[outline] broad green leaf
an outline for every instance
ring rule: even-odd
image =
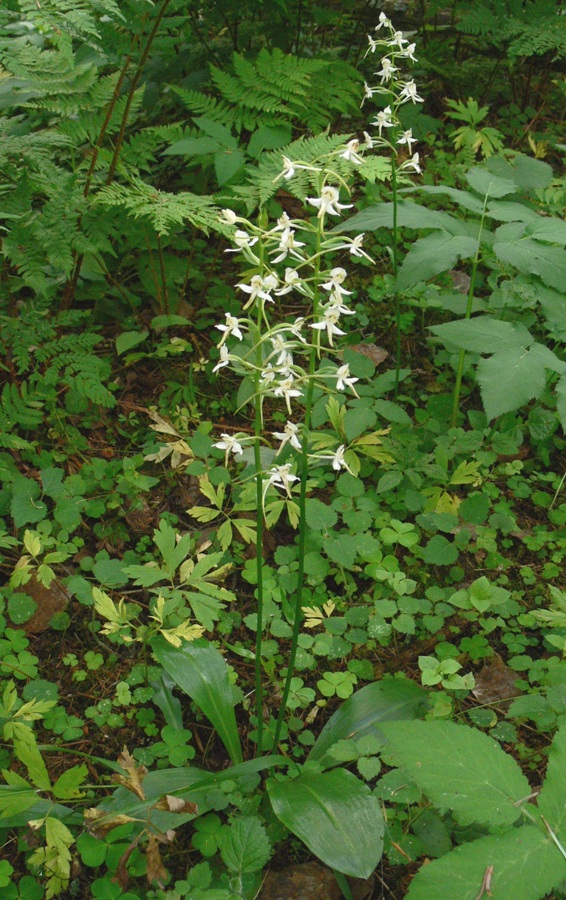
[[[549,217],[538,217],[536,223],[530,222],[527,227],[526,234],[540,241],[545,241],[551,243],[566,244],[566,221],[557,218]]]
[[[12,721],[11,726],[13,732],[12,739],[14,750],[17,757],[26,767],[31,782],[43,790],[51,791],[51,784],[44,760],[38,748],[34,732],[31,728],[26,725]]]
[[[563,291],[566,280],[566,255],[563,249],[545,244],[526,237],[514,242],[502,241],[496,241],[493,246],[494,252],[501,260],[514,266],[522,273],[531,273],[540,277],[543,282],[559,291]]]
[[[549,753],[549,760],[543,787],[537,799],[538,812],[543,816],[564,845],[566,838],[566,784],[564,778],[564,774],[566,770],[566,725],[562,725],[555,735]]]
[[[546,385],[546,370],[537,353],[519,346],[501,351],[486,359],[481,359],[477,366],[477,379],[480,389],[485,412],[489,420],[518,409],[533,399],[540,397]]]
[[[214,161],[216,176],[220,186],[227,182],[245,163],[245,158],[244,153],[240,150],[233,150],[222,150],[215,154]]]
[[[478,246],[478,242],[475,238],[460,235],[454,236],[443,231],[434,233],[415,242],[401,265],[397,279],[397,286],[398,290],[404,290],[413,285],[427,280],[440,273],[452,268],[460,258],[472,258],[476,253]]]
[[[150,682],[150,686],[153,690],[153,695],[152,700],[160,709],[167,724],[179,730],[183,728],[183,722],[182,707],[178,698],[174,696],[172,692],[173,680],[164,672],[160,678]]]
[[[566,433],[566,376],[562,376],[556,385],[557,403],[557,410],[562,428]]]
[[[149,332],[147,331],[129,331],[119,334],[115,341],[116,349],[119,356],[141,343],[147,339]]]
[[[531,794],[529,783],[512,757],[504,752],[495,740],[474,729],[447,721],[405,722],[398,721],[383,724],[382,728],[396,761],[407,774],[440,810],[450,810],[460,824],[511,825],[521,816],[520,802]]]
[[[428,185],[420,185],[419,191],[433,195],[440,194],[444,194],[448,196],[461,207],[470,211],[482,215],[484,207],[483,202],[475,195],[469,192],[443,185],[434,186]]]
[[[174,829],[180,825],[208,812],[210,807],[207,803],[207,796],[226,781],[237,781],[241,778],[257,780],[257,773],[280,765],[287,760],[276,754],[245,762],[216,773],[210,773],[196,767],[186,766],[149,772],[142,781],[146,800],[139,799],[133,792],[124,787],[117,788],[112,795],[101,802],[98,808],[106,815],[126,815],[141,822],[142,828],[150,813],[151,823],[163,833],[170,828]],[[198,810],[179,813],[152,809],[157,799],[168,794],[175,796],[197,804]]]
[[[37,800],[37,796],[36,789],[25,785],[15,784],[0,785],[0,820],[5,818],[17,816],[34,806]]]
[[[226,126],[215,120],[203,116],[192,119],[197,127],[216,140],[226,149],[234,150],[238,147],[237,140]]]
[[[507,201],[493,201],[488,204],[488,209],[487,216],[498,221],[511,222],[517,221],[524,222],[540,222],[540,217],[535,210],[519,202]]]
[[[512,829],[501,835],[492,835],[464,844],[439,859],[422,866],[413,879],[406,895],[408,900],[476,900],[482,897],[492,900],[538,900],[546,895],[566,877],[566,861],[549,837],[536,827],[526,826]]]
[[[264,149],[276,149],[284,146],[290,142],[292,135],[292,131],[290,125],[277,125],[273,126],[261,125],[251,136],[247,149],[248,155],[254,158],[258,157]]]
[[[256,816],[246,816],[235,820],[221,843],[221,855],[224,863],[230,871],[237,873],[255,872],[261,870],[267,863],[271,854],[271,845],[265,828]]]
[[[315,531],[324,531],[331,530],[336,523],[338,518],[336,513],[332,508],[316,498],[307,498],[306,503],[306,521],[309,528]]]
[[[384,825],[379,801],[367,786],[346,770],[341,768],[322,773],[304,772],[294,780],[278,781],[268,780],[267,790],[274,811],[279,820],[308,847],[315,856],[328,866],[345,874],[360,878],[368,878],[378,864],[382,854]]]
[[[438,210],[433,210],[416,203],[405,201],[399,201],[397,211],[397,223],[399,227],[407,227],[416,229],[425,228],[443,229],[448,232],[457,234],[461,233],[461,223],[455,218],[449,214]],[[394,203],[380,203],[368,207],[334,228],[332,232],[357,231],[372,231],[382,227],[391,229],[393,225]]]
[[[232,761],[239,764],[242,760],[242,753],[234,709],[236,701],[234,688],[230,683],[226,663],[218,650],[206,641],[200,640],[185,644],[180,648],[175,648],[159,636],[152,643],[152,649],[158,661],[183,691],[190,696],[216,729]]]
[[[154,542],[160,551],[168,573],[173,576],[192,548],[193,543],[193,539],[190,533],[183,535],[177,542],[177,534],[173,528],[165,521],[161,519],[158,529],[154,529]]]
[[[493,174],[483,167],[475,166],[466,173],[466,179],[472,188],[485,196],[497,198],[516,192],[516,185],[512,180]]]
[[[216,152],[221,145],[218,141],[210,137],[194,137],[192,138],[185,138],[175,142],[160,155],[164,156],[175,155],[186,156],[190,156],[208,154]]]
[[[414,682],[407,679],[388,678],[381,681],[377,681],[362,688],[340,706],[323,728],[309,754],[308,759],[329,763],[327,754],[332,745],[339,741],[347,738],[356,739],[366,735],[374,735],[381,736],[381,723],[390,720],[415,718],[423,713],[427,705],[428,700],[426,692]]]
[[[531,191],[549,186],[554,176],[552,168],[548,163],[517,153],[512,159],[508,160],[501,156],[495,156],[486,161],[485,166],[489,171],[504,178],[512,180],[518,187],[527,191]]]
[[[432,326],[428,329],[447,344],[452,344],[460,349],[478,353],[492,353],[506,349],[512,349],[528,347],[532,344],[534,339],[525,328],[485,315],[466,320],[459,320],[436,326]]]
[[[88,770],[86,765],[78,765],[66,770],[56,781],[53,786],[53,795],[59,799],[69,799],[84,796],[84,794],[79,788],[84,782],[88,774]]]

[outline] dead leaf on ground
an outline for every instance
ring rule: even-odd
[[[476,685],[472,693],[481,704],[501,703],[516,697],[519,693],[515,686],[519,674],[507,666],[500,657],[495,657],[486,664],[476,677]]]

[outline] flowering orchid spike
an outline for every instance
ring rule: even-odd
[[[422,171],[419,162],[420,158],[419,153],[415,153],[410,160],[406,161],[401,165],[400,170],[412,170],[421,175]]]
[[[376,31],[380,30],[383,27],[387,27],[391,28],[391,22],[384,12],[380,12],[378,24],[375,28]]]
[[[252,276],[251,280],[249,285],[241,283],[235,285],[250,296],[243,308],[244,310],[251,306],[258,298],[270,302],[274,302],[269,292],[277,287],[277,277],[275,273],[271,273],[264,278],[258,274]]]
[[[345,269],[341,267],[335,267],[330,272],[330,280],[320,286],[324,289],[331,291],[339,297],[342,295],[350,295],[354,292],[347,290],[342,286],[347,276],[347,273]]]
[[[243,249],[250,248],[257,243],[258,239],[257,237],[252,237],[242,230],[237,230],[233,236],[233,240],[236,246],[233,248],[229,248],[224,252],[239,252]]]
[[[410,153],[411,149],[411,145],[417,142],[412,136],[412,129],[407,129],[409,130],[404,131],[400,138],[397,139],[396,143],[400,145],[406,144]]]
[[[269,476],[266,482],[263,493],[263,497],[265,500],[265,495],[268,489],[271,485],[284,489],[288,497],[291,498],[291,487],[294,482],[299,480],[298,476],[292,473],[292,464],[288,463],[284,465],[278,465],[271,468],[269,472]]]

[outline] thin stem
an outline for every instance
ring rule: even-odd
[[[255,350],[254,395],[254,458],[257,514],[255,542],[256,548],[256,569],[257,593],[255,660],[255,680],[257,731],[256,753],[261,755],[263,751],[263,694],[262,671],[262,642],[264,602],[263,581],[263,490],[261,452],[260,442],[262,431],[261,376],[263,349],[262,342],[258,339]],[[256,324],[258,336],[261,334],[263,311],[260,301],[257,308],[257,319]],[[264,248],[260,240],[260,267],[264,265]]]
[[[141,55],[133,78],[128,92],[113,156],[106,181],[107,185],[113,181],[115,173],[122,147],[131,107],[145,64],[147,60],[154,40],[157,35],[162,20],[169,5],[172,0],[163,0],[162,5],[157,15],[153,26]]]
[[[312,346],[309,359],[309,379],[305,402],[303,440],[299,468],[300,485],[299,504],[298,566],[296,594],[294,600],[294,616],[290,651],[287,666],[287,671],[274,736],[273,747],[276,748],[279,742],[294,671],[302,618],[302,609],[305,567],[306,525],[306,502],[308,471],[308,437],[310,432],[314,390],[314,378],[316,366],[316,349]],[[321,245],[324,225],[322,218],[318,224],[316,249],[315,284],[320,271]],[[318,304],[316,293],[313,302],[313,313],[316,318]]]
[[[396,282],[398,271],[398,203],[396,157],[395,151],[392,152],[392,188],[393,210],[392,249],[392,266],[394,278]],[[394,293],[396,327],[396,356],[395,377],[394,396],[397,397],[399,388],[401,360],[401,310],[399,293],[395,286]]]
[[[466,309],[464,320],[470,319],[472,314],[475,291],[475,284],[480,256],[481,240],[487,209],[487,204],[489,196],[486,193],[478,234],[477,248],[473,260]],[[466,350],[461,350],[459,356],[454,389],[451,422],[451,427],[456,427],[458,417],[462,382]]]

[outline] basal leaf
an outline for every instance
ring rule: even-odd
[[[529,783],[512,757],[505,753],[495,740],[472,728],[442,721],[387,722],[381,726],[394,756],[403,770],[441,810],[451,810],[455,819],[462,824],[511,825],[521,816],[519,803],[531,793]]]
[[[242,760],[242,753],[234,709],[236,703],[234,690],[229,680],[227,667],[223,657],[217,649],[203,639],[184,644],[181,648],[175,648],[159,636],[152,643],[152,648],[158,661],[183,691],[194,700],[204,714],[216,729],[232,761],[239,764]]]
[[[500,900],[538,900],[546,895],[566,877],[566,862],[548,836],[536,827],[526,826],[514,828],[502,835],[491,835],[465,844],[438,859],[422,866],[411,882],[407,895],[407,900],[476,900],[481,897]]]
[[[516,347],[501,351],[486,359],[481,359],[477,366],[477,380],[480,386],[483,404],[487,416],[490,420],[508,412],[514,411],[542,394],[546,383],[546,369],[537,353],[521,347]]]
[[[341,740],[348,738],[359,738],[366,735],[374,735],[381,736],[381,723],[391,720],[415,718],[423,713],[427,704],[427,694],[419,685],[407,679],[388,678],[365,686],[355,693],[339,707],[323,728],[308,756],[309,760],[324,761],[331,746]]]
[[[348,771],[342,768],[322,773],[304,772],[294,780],[279,781],[269,780],[267,786],[268,794],[274,811],[279,820],[309,848],[323,863],[345,874],[360,878],[368,878],[375,868],[382,855],[384,825],[379,801],[367,786]]]
[[[477,239],[467,236],[459,235],[455,236],[443,231],[434,233],[417,241],[404,259],[397,278],[397,289],[403,290],[419,282],[425,281],[442,272],[452,268],[460,258],[470,258],[475,255],[478,245]]]

